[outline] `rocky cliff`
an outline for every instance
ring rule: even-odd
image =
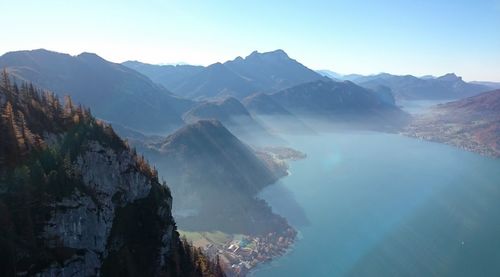
[[[158,180],[157,172],[123,142],[109,126],[93,118],[88,110],[73,106],[69,97],[63,108],[54,95],[40,92],[31,86],[24,85],[20,88],[11,84],[5,74],[0,89],[0,209],[0,250],[2,257],[0,264],[0,275],[81,276],[204,276],[214,273],[216,267],[207,261],[204,268],[196,266],[179,239],[175,223],[171,214],[172,200],[169,188]]]

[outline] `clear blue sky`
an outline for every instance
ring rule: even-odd
[[[274,0],[222,1],[164,1],[91,0],[81,1],[28,1],[22,0],[10,1],[0,0],[0,23],[3,28],[0,53],[16,50],[43,48],[73,54],[85,51],[94,52],[111,61],[120,62],[131,59],[152,63],[184,62],[203,65],[247,55],[254,50],[267,51],[282,48],[292,57],[314,69],[329,69],[343,73],[359,73],[366,74],[382,72],[422,75],[429,74],[438,75],[453,71],[469,80],[485,80],[500,81],[500,0],[457,0],[395,0],[371,1],[367,0],[315,1]]]

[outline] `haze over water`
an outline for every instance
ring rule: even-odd
[[[287,137],[292,147],[306,153],[308,157],[304,160],[291,163],[291,175],[263,191],[261,197],[268,201],[276,212],[286,217],[300,232],[299,239],[289,254],[257,269],[252,275],[257,277],[274,276],[490,276],[500,271],[498,251],[500,244],[500,221],[495,213],[500,207],[500,161],[467,152],[445,145],[408,138],[401,135],[351,131],[304,137],[299,136]]]

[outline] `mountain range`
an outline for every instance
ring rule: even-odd
[[[396,107],[398,101],[408,99],[456,99],[470,96],[489,89],[485,84],[467,83],[453,73],[438,77],[397,76],[385,73],[371,76],[343,75],[328,71],[315,72],[291,58],[282,50],[263,53],[255,51],[244,58],[239,57],[224,63],[216,63],[206,67],[185,65],[148,65],[136,61],[118,64],[107,61],[94,54],[86,53],[74,56],[43,50],[8,52],[0,57],[0,66],[5,68],[20,81],[27,81],[54,92],[61,97],[68,93],[78,103],[88,106],[99,118],[130,130],[165,135],[184,125],[200,119],[217,119],[239,137],[249,142],[253,129],[270,137],[268,130],[281,131],[293,129],[295,120],[302,130],[309,129],[301,122],[303,116],[311,116],[334,121],[370,120],[383,125],[401,125],[408,116]],[[270,115],[281,117],[282,124],[267,124]],[[336,78],[349,79],[354,81],[335,81],[320,74]]]
[[[439,77],[428,75],[420,77],[416,77],[411,75],[394,75],[386,73],[365,76],[357,74],[343,75],[327,70],[317,71],[325,76],[340,80],[349,80],[361,86],[373,89],[382,86],[390,89],[395,98],[399,100],[432,100],[447,99],[452,100],[472,96],[479,93],[487,91],[495,87],[495,83],[489,82],[466,82],[460,77],[453,73],[449,73]]]
[[[91,108],[96,116],[107,121],[122,124],[143,131],[165,132],[177,128],[183,124],[181,114],[194,105],[194,101],[180,98],[161,86],[156,84],[143,75],[122,65],[107,61],[94,54],[84,53],[74,56],[38,49],[40,50],[9,52],[0,57],[0,68],[4,68],[18,80],[26,81],[53,92],[60,96],[69,95],[77,102]]]
[[[201,66],[196,66],[184,64],[182,65],[156,65],[144,63],[137,61],[127,61],[121,64],[143,74],[149,78],[154,82],[163,86],[166,88],[175,88],[181,85],[186,80],[190,78],[196,74],[204,70],[205,67]]]
[[[143,64],[136,62],[125,62],[124,65],[136,70],[155,80],[178,95],[194,99],[203,99],[232,96],[241,99],[257,92],[271,92],[294,86],[298,84],[323,78],[322,76],[291,58],[282,50],[276,50],[271,52],[261,53],[255,51],[245,58],[238,57],[233,60],[222,63],[216,63],[203,68],[190,66],[158,66]]]
[[[450,73],[440,77],[434,78],[419,78],[409,75],[403,76],[399,76],[387,74],[381,74],[373,76],[363,77],[355,79],[354,82],[362,86],[382,85],[390,88],[396,99],[416,100],[431,99],[457,99],[475,95],[488,90],[487,86],[469,83],[462,80],[462,78],[452,73]]]
[[[385,102],[373,92],[348,81],[344,82],[337,82],[330,80],[319,80],[312,82],[306,83],[284,90],[271,94],[270,97],[288,110],[297,113],[308,113],[319,112],[323,113],[364,112],[369,112],[378,109],[395,109],[396,107]]]
[[[364,109],[378,109],[383,106],[369,107],[368,103],[376,104],[374,95],[389,104],[393,102],[389,91],[381,89],[373,89],[371,95],[361,88],[354,85],[337,84],[309,69],[291,58],[282,50],[265,53],[254,52],[245,58],[238,58],[223,64],[217,63],[207,67],[183,65],[177,66],[153,66],[130,61],[124,64],[138,69],[158,80],[168,79],[171,84],[177,82],[184,90],[184,96],[174,95],[161,84],[156,84],[147,77],[136,71],[125,66],[107,61],[94,54],[86,53],[74,56],[43,50],[10,52],[0,57],[0,67],[5,67],[18,81],[27,81],[53,91],[61,97],[68,93],[77,103],[90,107],[99,118],[130,130],[140,131],[146,133],[167,134],[181,126],[199,119],[218,119],[237,135],[249,141],[255,132],[260,133],[259,137],[274,137],[267,132],[268,126],[262,122],[257,122],[245,107],[249,107],[254,114],[282,114],[290,123],[279,124],[270,129],[281,131],[294,129],[292,120],[297,120],[297,129],[308,130],[293,113],[298,111],[316,115],[351,110],[358,112]],[[332,93],[320,93],[314,84],[343,87]],[[266,100],[264,96],[252,97],[257,90],[272,96]],[[343,96],[341,102],[337,102],[339,92],[353,90]],[[245,106],[235,99],[226,95],[234,95],[244,100]],[[190,100],[184,97],[214,99],[201,101]],[[299,103],[304,94],[308,94],[309,100],[303,103]],[[372,99],[358,106],[358,100],[362,102],[365,97]],[[315,104],[324,105],[321,109]]]
[[[408,118],[408,115],[378,93],[372,90],[361,87],[349,81],[338,82],[328,79],[324,79],[306,83],[304,83],[291,88],[269,94],[267,98],[250,98],[246,100],[245,104],[255,110],[259,107],[260,110],[264,110],[269,106],[274,106],[279,102],[280,108],[292,113],[304,119],[309,118],[319,119],[324,122],[332,122],[354,123],[358,122],[363,124],[368,123],[368,128],[375,128],[400,125]]]

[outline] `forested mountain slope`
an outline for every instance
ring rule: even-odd
[[[77,276],[222,276],[220,268],[211,262],[196,249],[181,243],[171,211],[172,200],[169,188],[158,179],[157,171],[115,134],[111,127],[93,117],[87,109],[73,104],[69,96],[63,106],[53,94],[41,91],[26,83],[19,87],[11,82],[4,71],[0,89],[0,252],[0,275]]]
[[[5,69],[18,80],[31,82],[41,88],[50,90],[62,98],[65,95],[70,95],[76,103],[80,103],[90,108],[97,117],[104,120],[118,123],[142,131],[162,133],[175,129],[182,125],[181,115],[195,103],[174,95],[166,89],[154,83],[145,76],[122,65],[110,62],[92,53],[84,53],[75,56],[39,49],[38,50],[9,52],[0,57],[0,69]]]

